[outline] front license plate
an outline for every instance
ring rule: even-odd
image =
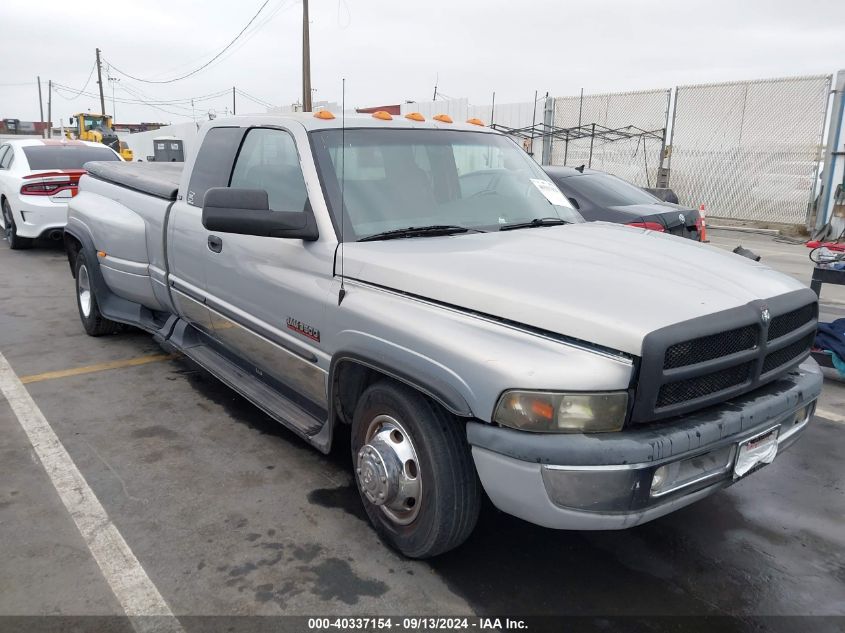
[[[734,468],[733,479],[738,479],[763,466],[772,462],[777,455],[779,427],[778,427],[745,441],[740,444]]]

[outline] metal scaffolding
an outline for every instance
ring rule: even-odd
[[[550,125],[544,122],[516,128],[494,123],[491,127],[506,134],[525,140],[529,140],[532,146],[534,139],[541,139],[545,148],[555,141],[564,142],[564,166],[567,161],[570,142],[589,138],[590,142],[587,168],[592,166],[593,149],[596,142],[604,144],[637,139],[637,144],[650,140],[658,140],[661,144],[661,148],[665,147],[666,129],[645,130],[633,125],[617,128],[611,128],[595,123],[566,128]],[[647,152],[643,151],[643,156],[647,166]]]

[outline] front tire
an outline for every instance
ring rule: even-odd
[[[5,237],[8,242],[9,246],[12,250],[22,250],[31,248],[34,240],[31,238],[26,238],[18,236],[17,229],[12,212],[7,200],[4,199],[2,203],[2,209]]]
[[[352,454],[357,486],[370,521],[381,538],[404,555],[414,559],[432,557],[457,547],[470,535],[477,521],[481,502],[481,487],[474,469],[464,427],[460,420],[426,397],[406,386],[386,380],[373,384],[364,391],[355,409],[352,426]]]
[[[108,319],[101,314],[93,289],[91,273],[91,265],[88,261],[84,248],[77,255],[75,263],[75,282],[78,311],[84,328],[88,335],[95,337],[116,333],[121,329],[121,325]]]

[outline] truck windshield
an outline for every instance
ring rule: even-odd
[[[99,128],[106,129],[112,129],[108,126],[105,118],[101,117],[83,116],[84,128],[86,130],[91,130]]]
[[[582,218],[535,162],[510,139],[496,134],[451,130],[358,128],[345,130],[345,146],[342,150],[342,131],[338,129],[312,132],[313,146],[328,203],[336,225],[343,221],[344,240],[352,241],[397,229],[438,225],[458,226],[473,230],[496,231],[503,226],[551,217],[570,222],[584,222]],[[343,205],[341,201],[341,180],[343,184]]]

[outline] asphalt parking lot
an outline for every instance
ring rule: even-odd
[[[0,243],[0,351],[17,374],[160,595],[175,615],[384,614],[612,615],[845,615],[845,383],[827,377],[817,417],[800,442],[760,473],[675,514],[624,532],[558,532],[533,526],[486,507],[476,532],[462,548],[428,562],[407,561],[381,545],[366,521],[350,476],[350,458],[343,452],[324,457],[187,360],[167,356],[145,333],[129,332],[97,339],[85,336],[79,321],[65,253],[53,245],[16,253]],[[7,401],[0,396],[0,615],[120,615],[122,609]],[[767,236],[714,231],[712,245],[728,249],[742,242],[774,266],[807,282],[811,269],[804,247],[777,243]],[[845,316],[845,288],[823,289],[822,320]]]

